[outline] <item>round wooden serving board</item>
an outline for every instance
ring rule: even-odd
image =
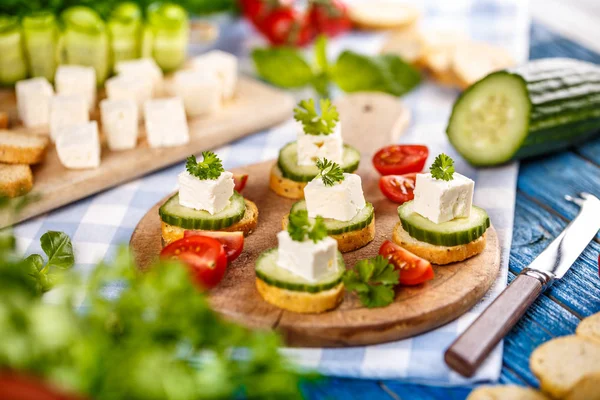
[[[258,227],[246,240],[244,250],[240,257],[230,265],[222,282],[210,292],[210,301],[214,309],[227,318],[252,328],[276,329],[282,333],[288,345],[308,347],[331,347],[373,344],[409,337],[438,327],[460,316],[482,298],[497,277],[500,261],[499,243],[494,227],[487,230],[487,246],[483,253],[464,262],[443,266],[435,267],[435,278],[423,285],[398,288],[395,302],[384,308],[367,309],[362,306],[355,295],[347,293],[338,309],[322,314],[298,314],[282,310],[263,301],[255,287],[254,263],[261,252],[277,245],[275,234],[281,230],[281,221],[294,202],[277,196],[268,188],[268,179],[273,160],[237,169],[250,175],[243,195],[257,204],[260,213]],[[376,211],[376,239],[366,247],[344,255],[346,265],[351,267],[359,260],[375,256],[383,241],[391,238],[393,227],[398,222],[397,205],[386,199],[378,188],[378,175],[371,165],[370,157],[376,149],[397,138],[408,121],[408,112],[397,99],[386,95],[370,94],[359,94],[346,97],[337,102],[342,121],[344,140],[360,149],[363,155],[359,173],[363,180],[363,188],[367,201],[372,202]],[[142,269],[148,268],[157,257],[161,249],[161,230],[157,204],[142,218],[132,236],[130,245],[137,264]]]

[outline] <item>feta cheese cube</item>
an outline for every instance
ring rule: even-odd
[[[103,131],[106,135],[110,150],[124,150],[136,147],[138,135],[138,109],[134,100],[130,99],[113,100],[111,99],[104,99],[100,104]]]
[[[189,135],[186,117],[182,100],[177,97],[172,98],[167,98],[150,100],[145,103],[144,110],[146,133],[148,142],[151,147],[166,147],[182,145],[189,142]]]
[[[213,180],[209,179],[203,180],[191,175],[186,170],[178,175],[179,193],[179,202],[181,206],[198,210],[204,210],[212,214],[218,213],[228,206],[233,195],[235,185],[232,173],[227,171],[222,172],[218,178]]]
[[[162,93],[163,79],[163,74],[161,69],[152,58],[140,58],[142,59],[137,59],[118,62],[114,68],[118,75],[136,77],[134,78],[143,79],[147,82],[151,82],[152,86],[152,92],[155,97]]]
[[[50,121],[50,103],[54,92],[52,87],[46,78],[40,77],[29,79],[16,82],[16,89],[17,107],[19,116],[25,127],[34,127],[48,125]]]
[[[174,94],[182,99],[184,104],[185,110],[189,117],[194,117],[215,112],[220,108],[222,96],[222,85],[220,80],[216,75],[192,70],[182,70],[175,73],[174,84]]]
[[[343,162],[343,141],[341,133],[341,127],[339,123],[336,126],[333,133],[328,135],[312,135],[304,133],[301,123],[297,123],[299,127],[297,137],[298,165],[315,165],[317,159],[326,158],[339,164]]]
[[[282,231],[277,234],[278,242],[278,252],[277,265],[309,281],[314,282],[318,281],[324,274],[337,267],[337,241],[331,237],[327,237],[316,243],[310,240],[299,242],[292,239],[287,231]]]
[[[62,65],[58,67],[55,76],[55,84],[57,93],[63,95],[79,95],[83,96],[87,104],[88,110],[92,110],[95,106],[96,96],[96,73],[94,68],[90,67],[75,65]]]
[[[100,164],[100,146],[98,130],[96,120],[91,122],[63,127],[56,141],[56,149],[60,162],[67,168],[74,169],[97,168]]]
[[[80,95],[56,95],[51,99],[50,116],[50,136],[52,141],[56,141],[62,129],[69,126],[85,123],[89,121],[89,114],[87,104],[85,98]]]
[[[114,100],[131,99],[136,103],[139,114],[139,117],[143,117],[143,107],[146,101],[152,99],[153,89],[153,84],[150,80],[129,75],[118,75],[107,80],[105,84],[106,92],[109,99]]]
[[[325,218],[331,218],[340,221],[350,221],[364,208],[366,204],[359,175],[344,173],[344,180],[331,186],[325,186],[321,178],[316,178],[307,184],[304,190],[306,205],[309,217],[314,218],[319,215]]]
[[[456,218],[469,217],[472,205],[474,185],[474,181],[458,173],[454,173],[453,179],[449,181],[439,180],[432,177],[431,173],[417,174],[414,193],[413,211],[437,224],[449,221]]]
[[[193,69],[209,73],[215,74],[222,80],[223,88],[223,99],[230,99],[234,96],[237,84],[238,66],[237,58],[233,55],[219,50],[214,50],[196,57],[192,61]]]

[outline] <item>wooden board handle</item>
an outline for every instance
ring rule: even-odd
[[[520,274],[499,296],[448,349],[445,354],[445,361],[448,366],[465,377],[471,377],[491,351],[510,330],[524,314],[528,308],[543,291],[542,281],[534,277]]]

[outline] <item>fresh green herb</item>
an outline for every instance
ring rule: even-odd
[[[40,292],[45,292],[51,289],[59,277],[55,272],[50,272],[54,269],[66,270],[72,268],[74,264],[74,254],[72,244],[70,238],[64,232],[49,231],[40,237],[40,241],[42,249],[48,258],[47,262],[44,263],[43,257],[38,254],[33,254],[27,257],[24,261],[24,267],[37,284],[37,287]]]
[[[343,182],[344,178],[343,170],[341,169],[340,165],[324,158],[317,160],[316,165],[320,172],[316,179],[321,178],[325,186],[332,186],[336,183]]]
[[[317,216],[312,223],[306,210],[299,210],[289,215],[289,220],[287,230],[293,240],[298,241],[305,241],[307,238],[316,243],[328,236],[326,227],[323,219],[321,216]]]
[[[221,161],[216,154],[210,151],[204,151],[202,154],[203,160],[199,163],[194,155],[189,156],[186,161],[186,168],[190,175],[194,176],[201,180],[214,180],[219,178],[224,169]]]
[[[453,179],[453,175],[455,171],[454,166],[454,161],[450,157],[443,153],[440,153],[436,158],[433,164],[431,165],[430,170],[432,177],[439,180],[449,181]]]
[[[300,88],[309,85],[314,78],[313,72],[310,66],[304,59],[296,49],[288,47],[278,47],[269,49],[254,49],[252,52],[252,58],[256,67],[259,76],[274,85],[286,88]]]
[[[319,103],[321,112],[320,116],[317,110],[313,99],[309,99],[307,100],[302,100],[294,110],[294,118],[303,125],[304,133],[312,135],[327,135],[332,134],[339,120],[339,114],[336,108],[329,99],[321,99]]]
[[[343,280],[346,289],[357,294],[362,304],[369,308],[384,307],[392,303],[395,295],[394,286],[398,284],[399,280],[399,273],[389,261],[384,257],[379,255],[374,258],[362,260],[357,263],[354,268],[345,272]]]

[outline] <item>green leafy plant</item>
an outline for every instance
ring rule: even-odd
[[[321,114],[317,111],[315,103],[313,99],[301,100],[298,105],[294,110],[294,119],[301,123],[302,123],[304,132],[311,135],[328,135],[333,133],[336,125],[339,121],[339,114],[336,108],[329,99],[321,99],[319,103]]]
[[[210,151],[204,151],[202,154],[203,160],[199,163],[194,155],[189,156],[186,160],[186,168],[190,175],[194,176],[201,180],[214,180],[219,178],[224,169],[221,161],[216,154]]]
[[[357,263],[354,268],[345,272],[343,279],[346,290],[356,293],[363,305],[369,308],[384,307],[392,303],[395,295],[393,287],[399,283],[399,273],[389,261],[384,257],[379,255],[374,258],[362,260]]]
[[[453,175],[455,171],[454,166],[454,162],[452,158],[441,152],[436,158],[430,168],[431,175],[436,179],[440,180],[449,181],[453,179]]]
[[[343,171],[339,164],[336,163],[325,158],[317,160],[316,165],[320,172],[316,179],[322,179],[324,186],[332,186],[337,183],[342,182],[344,179]]]
[[[327,229],[321,216],[317,216],[313,221],[311,221],[306,210],[299,210],[290,214],[287,230],[293,240],[298,241],[303,241],[309,239],[316,243],[328,236]]]
[[[45,292],[51,289],[57,280],[58,276],[55,270],[66,270],[72,268],[75,262],[73,248],[70,238],[64,232],[49,231],[40,237],[41,246],[48,259],[45,263],[42,256],[38,254],[30,254],[24,261],[24,267],[35,281],[38,292]]]

